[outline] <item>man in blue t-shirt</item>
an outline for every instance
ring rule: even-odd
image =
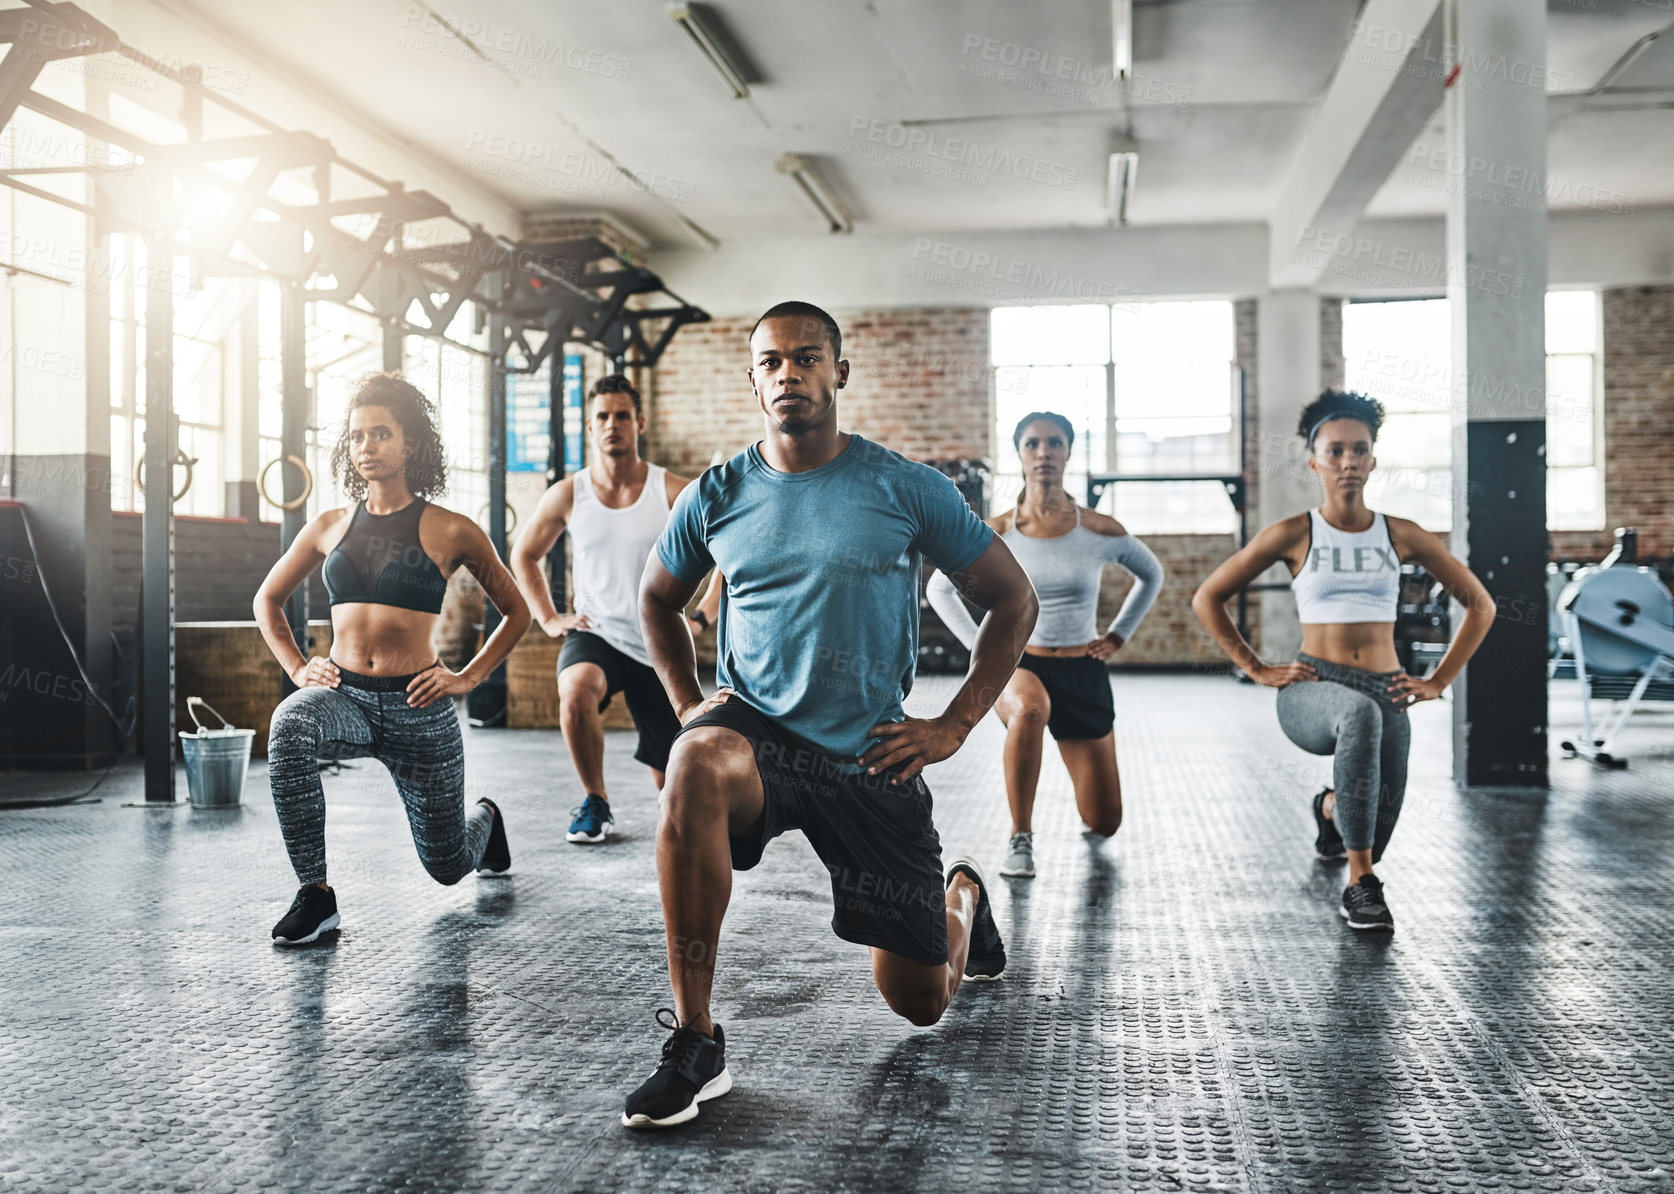
[[[628,1097],[621,1120],[628,1127],[661,1127],[691,1119],[699,1102],[730,1090],[722,1030],[709,1017],[716,945],[731,891],[731,871],[754,867],[773,836],[800,828],[832,875],[835,933],[871,949],[874,980],[892,1010],[921,1026],[937,1022],[962,979],[997,980],[1006,957],[980,870],[969,858],[953,859],[944,873],[922,768],[953,754],[1003,690],[1033,629],[1038,605],[1027,575],[944,475],[837,427],[836,395],[850,373],[835,320],[813,305],[790,301],[769,309],[751,331],[749,378],[766,423],[764,439],[726,463],[708,470],[680,496],[641,580],[640,614],[646,647],[683,726],[670,757],[657,854],[676,1019],[656,1073]],[[939,718],[907,718],[901,709],[916,663],[920,571],[926,557],[986,611],[965,683]],[[712,567],[725,578],[717,627],[719,692],[705,701],[683,611]]]

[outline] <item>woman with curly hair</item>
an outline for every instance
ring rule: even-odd
[[[473,521],[427,500],[446,489],[446,465],[430,402],[399,374],[379,373],[363,378],[351,399],[346,422],[332,456],[332,470],[355,505],[325,512],[310,522],[268,574],[254,600],[255,615],[270,649],[298,689],[275,709],[269,732],[269,775],[282,833],[300,888],[289,910],[271,932],[276,945],[300,945],[340,925],[335,893],[325,880],[325,802],[318,760],[375,757],[389,769],[404,804],[421,862],[436,881],[452,885],[472,869],[501,875],[511,867],[502,814],[488,799],[465,811],[462,741],[452,697],[469,692],[503,661],[531,623],[526,604],[487,536]],[[503,618],[466,668],[456,674],[438,660],[431,639],[450,575],[462,567],[472,572]],[[293,640],[282,608],[287,598],[321,567],[334,625],[330,658],[304,656]]]
[[[1333,756],[1333,784],[1313,798],[1317,856],[1323,860],[1348,859],[1349,882],[1338,911],[1351,928],[1391,931],[1395,924],[1373,865],[1382,858],[1400,812],[1405,790],[1410,730],[1406,709],[1420,701],[1435,699],[1456,678],[1490,629],[1494,607],[1483,584],[1430,533],[1411,521],[1371,511],[1365,504],[1364,487],[1376,464],[1372,449],[1385,415],[1381,404],[1366,395],[1327,390],[1303,409],[1297,432],[1309,448],[1308,468],[1322,483],[1322,506],[1269,525],[1209,576],[1193,597],[1194,612],[1236,665],[1259,684],[1276,688],[1279,725],[1294,744],[1313,754]],[[1402,562],[1416,561],[1466,609],[1464,622],[1433,674],[1420,680],[1402,671],[1393,640]],[[1294,664],[1266,664],[1237,630],[1224,606],[1272,565],[1282,562],[1290,573],[1303,629],[1302,650]]]

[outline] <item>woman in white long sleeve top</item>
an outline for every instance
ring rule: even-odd
[[[1050,731],[1071,776],[1079,813],[1089,830],[1104,837],[1115,833],[1122,820],[1121,786],[1114,745],[1114,710],[1107,660],[1130,639],[1161,589],[1164,572],[1153,554],[1112,518],[1077,504],[1062,484],[1074,437],[1073,427],[1063,415],[1041,411],[1026,416],[1013,432],[1026,483],[1016,507],[988,520],[1024,568],[1039,596],[1040,614],[1017,669],[994,707],[1005,725],[1004,771],[1013,829],[1001,875],[1034,876],[1032,817],[1046,731]],[[970,647],[978,628],[951,582],[938,571],[926,596],[951,631]],[[1101,636],[1094,617],[1104,563],[1123,565],[1137,580],[1116,618]]]

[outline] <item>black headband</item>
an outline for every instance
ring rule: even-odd
[[[1338,410],[1325,415],[1317,421],[1310,430],[1307,439],[1307,444],[1311,449],[1318,431],[1322,425],[1326,422],[1341,418],[1346,418],[1361,422],[1371,428],[1369,424],[1363,415],[1352,411]]]

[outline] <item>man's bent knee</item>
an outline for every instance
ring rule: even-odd
[[[899,992],[885,989],[880,991],[891,1010],[918,1027],[931,1027],[940,1020],[950,1003],[944,989],[940,991],[922,990]]]
[[[748,742],[736,732],[715,726],[703,726],[683,734],[675,742],[659,797],[665,821],[677,823],[688,817],[706,817],[715,813],[726,816],[735,786],[755,770],[754,757]]]
[[[558,688],[561,704],[565,712],[572,707],[594,709],[607,697],[608,683],[601,669],[592,664],[578,664],[566,669],[558,677]]]

